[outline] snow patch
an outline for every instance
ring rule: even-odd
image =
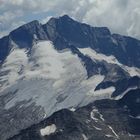
[[[116,137],[118,140],[119,138],[119,137],[112,127],[109,125],[108,126],[109,128]]]
[[[115,57],[111,55],[109,56],[105,55],[101,53],[97,53],[97,52],[90,48],[80,48],[79,50],[85,55],[87,55],[91,57],[93,61],[97,62],[96,61],[96,60],[100,61],[104,61],[108,63],[115,64],[119,65],[120,67],[130,74],[130,76],[139,76],[140,78],[140,69],[139,69],[135,67],[129,67],[120,63]]]
[[[102,129],[95,126],[93,126],[96,130],[101,131]]]
[[[92,111],[90,114],[91,119],[92,119],[96,122],[98,122],[98,117],[97,119]]]
[[[125,66],[122,65],[121,67],[127,72],[129,73],[131,77],[135,76],[139,76],[140,78],[140,69],[135,67],[131,67]]]
[[[135,117],[138,119],[140,119],[140,115],[139,115]]]
[[[103,122],[104,121],[106,120],[104,119],[102,114],[100,113],[99,112],[100,116],[100,118]]]
[[[73,107],[69,109],[71,110],[69,111],[75,112],[77,110]]]
[[[86,85],[91,85],[92,86],[93,84],[93,88],[90,88],[92,89],[86,92],[87,96],[92,97],[94,97],[95,100],[107,99],[111,99],[111,97],[112,93],[116,90],[115,87],[109,87],[105,89],[100,89],[95,91],[95,89],[99,83],[100,83],[104,80],[104,76],[102,75],[95,75],[93,76],[89,79],[81,83],[85,85],[88,84]]]
[[[95,91],[93,89],[90,91],[89,92],[88,94],[87,92],[88,95],[93,96],[97,99],[99,100],[100,99],[104,99],[102,98],[106,99],[111,98],[112,93],[115,91],[115,87],[108,87],[110,88],[102,89]]]
[[[105,136],[110,138],[113,137],[115,137],[109,134],[106,134]]]
[[[79,50],[85,55],[86,55],[90,56],[96,63],[96,60],[101,61],[105,61],[109,63],[115,64],[119,64],[119,63],[115,57],[111,55],[109,56],[103,55],[105,54],[98,53],[92,49],[90,48],[80,48]]]
[[[139,87],[135,86],[137,87],[132,87],[127,89],[122,93],[113,99],[117,100],[121,99],[125,94],[132,90],[135,90]]]
[[[88,140],[88,139],[85,134],[82,134],[83,140]]]
[[[100,121],[99,120],[100,118],[101,121],[105,121],[105,119],[104,119],[102,114],[97,110],[99,109],[94,108],[93,109],[90,114],[91,119],[92,119],[96,122]],[[99,116],[99,118],[95,117],[98,116]]]
[[[40,132],[42,136],[47,136],[56,132],[56,128],[57,129],[55,124],[51,124],[53,125],[47,126],[44,128],[40,129]]]
[[[140,115],[135,116],[129,115],[129,117],[136,119],[140,119]]]

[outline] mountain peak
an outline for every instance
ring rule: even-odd
[[[60,17],[67,18],[71,18],[69,15],[65,14]]]
[[[72,18],[67,15],[62,15],[64,16],[57,17],[53,17],[46,23],[49,25],[54,26],[54,24],[58,23],[62,22],[60,23],[64,22],[64,23],[69,21],[78,22],[72,19]]]
[[[32,30],[31,29],[36,27],[39,26],[40,26],[40,24],[38,20],[34,20],[21,26],[9,33],[12,34],[17,31],[20,30],[24,29],[28,30]]]
[[[140,113],[139,105],[140,93],[139,95],[140,79],[140,42],[133,39],[117,35],[112,35],[107,27],[93,27],[87,24],[78,22],[67,15],[65,15],[58,18],[51,18],[46,24],[42,25],[36,20],[28,23],[11,32],[8,36],[0,40],[0,61],[2,59],[0,73],[0,114],[2,115],[0,119],[0,140],[6,140],[10,137],[15,136],[11,140],[19,140],[23,139],[38,140],[46,139],[53,140],[69,140],[94,139],[94,138],[107,140],[132,139],[128,134],[140,134],[140,129],[135,128],[131,125],[131,117],[133,122],[134,120]],[[67,109],[69,110],[64,110],[51,117],[53,113],[61,109]],[[36,130],[35,128],[36,124],[45,119]],[[91,104],[97,100],[103,101],[98,104]],[[132,92],[134,98],[125,95]],[[54,133],[49,131],[52,127],[54,125]],[[110,119],[110,114],[115,114],[112,119]],[[131,133],[129,130],[136,132],[137,133]],[[34,126],[28,129],[32,124]],[[130,119],[130,123],[126,121]],[[23,125],[19,125],[21,121]],[[120,101],[123,100],[124,104]],[[17,134],[21,132],[19,136]]]
[[[46,23],[48,24],[43,25],[43,27],[45,31],[48,35],[50,40],[52,41],[56,40],[57,41],[59,36],[59,39],[61,36],[62,40],[66,40],[68,42],[72,43],[74,45],[78,46],[78,47],[93,46],[92,40],[96,40],[95,36],[110,36],[111,34],[108,28],[106,27],[91,27],[90,25],[83,23],[81,23],[72,18],[67,15],[64,15],[58,18],[52,18]]]
[[[30,47],[33,42],[34,38],[35,35],[36,37],[36,38],[40,40],[44,40],[47,39],[46,33],[44,31],[41,24],[38,20],[33,20],[35,21],[32,21],[22,26],[21,26],[15,30],[11,32],[9,36],[11,37],[11,38],[19,47],[24,48],[26,47]]]
[[[70,16],[65,14],[66,15],[61,16],[60,19],[69,20],[73,20]]]
[[[122,63],[128,65],[132,66],[132,62],[128,61],[127,57],[126,52],[130,53],[131,58],[128,58],[133,60],[135,58],[136,59],[135,55],[139,55],[138,51],[134,51],[137,49],[133,49],[133,54],[131,48],[132,45],[139,49],[139,41],[135,41],[134,39],[127,38],[123,36],[122,37],[123,41],[111,34],[110,30],[106,27],[93,27],[87,24],[78,22],[67,15],[64,15],[58,18],[51,18],[46,24],[42,25],[39,21],[35,20],[24,25],[11,32],[7,38],[9,38],[13,41],[21,48],[31,48],[34,41],[35,40],[49,40],[53,42],[55,47],[58,49],[63,49],[68,47],[71,45],[73,45],[79,48],[91,47],[93,49],[100,52],[100,53],[104,53],[108,55],[113,55],[118,59],[120,59]],[[3,39],[1,44],[5,44],[2,46],[7,46],[6,41]],[[136,66],[140,67],[138,62]],[[135,60],[138,61],[139,63],[139,60]],[[119,49],[119,54],[118,52]]]
[[[53,20],[51,19],[56,20],[63,20],[61,19],[66,20],[72,20],[74,19],[69,16],[70,15],[65,14],[64,15],[57,17],[53,17],[49,20]],[[49,22],[49,21],[48,20],[48,22]]]

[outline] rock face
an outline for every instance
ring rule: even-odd
[[[75,46],[81,48],[90,47],[100,53],[102,53],[108,55],[112,55],[116,57],[121,63],[129,66],[133,66],[140,67],[140,60],[138,59],[140,54],[140,44],[139,40],[134,39],[134,38],[123,36],[116,34],[111,34],[108,28],[104,27],[92,27],[88,25],[77,22],[66,15],[58,19],[53,18],[45,25],[42,26],[48,35],[49,39],[53,41],[58,48],[59,49],[61,49],[63,43],[67,43]]]
[[[133,38],[111,33],[107,27],[92,27],[86,24],[75,21],[65,14],[64,16],[57,18],[51,18],[46,24],[42,25],[37,21],[33,21],[24,25],[13,31],[7,36],[0,39],[0,117],[0,139],[5,140],[9,138],[13,140],[45,140],[43,139],[52,140],[102,140],[114,140],[118,139],[123,140],[140,139],[139,134],[140,136],[139,118],[140,114],[139,110],[140,104],[139,89],[140,91],[140,41]]]
[[[6,40],[13,40],[19,47],[23,47],[24,48],[29,47],[29,49],[32,45],[34,37],[38,40],[48,40],[48,39],[52,41],[57,49],[62,49],[67,48],[69,44],[77,47],[82,48],[90,47],[100,53],[102,53],[108,55],[112,55],[116,57],[121,63],[129,66],[133,66],[140,67],[140,61],[139,57],[140,53],[140,41],[136,39],[129,37],[123,36],[116,34],[111,34],[108,28],[104,27],[92,27],[86,24],[75,21],[65,14],[64,16],[63,16],[59,18],[51,18],[46,24],[42,25],[37,21],[33,21],[20,27],[9,34],[9,36],[5,37],[0,40],[1,47],[5,48],[9,45],[7,45],[8,41]],[[1,49],[1,53],[3,50],[5,49]],[[3,60],[2,57],[1,60]]]

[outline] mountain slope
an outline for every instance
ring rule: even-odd
[[[140,95],[138,90],[134,90],[136,91],[130,92],[120,100],[119,101],[115,101],[106,99],[106,100],[95,101],[94,103],[90,104],[87,106],[80,108],[76,110],[72,109],[70,110],[64,109],[54,113],[52,116],[46,119],[38,124],[32,126],[27,129],[23,130],[17,135],[9,139],[10,140],[21,140],[25,139],[34,140],[41,140],[45,139],[50,140],[101,140],[99,139],[108,140],[139,140],[140,138],[138,135],[140,132],[139,126],[140,124],[140,120],[131,116],[133,111],[134,112],[140,113],[139,106],[135,101]],[[132,93],[133,95],[134,93],[133,98],[132,97]],[[127,108],[125,107],[128,106]]]
[[[86,24],[80,23],[72,19],[66,15],[59,18],[51,18],[46,24],[42,25],[37,21],[26,24],[13,31],[6,37],[0,39],[0,58],[1,62],[0,77],[0,115],[2,116],[0,119],[0,139],[4,140],[17,134],[22,130],[47,118],[57,111],[67,108],[68,109],[75,108],[77,109],[87,105],[99,99],[100,104],[105,101],[113,102],[117,103],[130,92],[134,90],[139,90],[140,86],[140,62],[140,41],[132,38],[114,34],[111,34],[108,28],[104,27],[92,27]],[[77,140],[82,138],[87,139],[85,134],[78,134]],[[140,115],[138,110],[137,115],[131,114],[135,118]],[[124,114],[120,112],[123,117],[128,117],[128,114]],[[135,100],[139,100],[139,95],[137,95]],[[110,132],[111,126],[106,129]],[[113,106],[113,107],[118,109],[118,105]],[[115,133],[114,133],[113,137],[117,137]],[[53,126],[53,131],[55,130],[55,126]],[[94,132],[94,128],[90,131]]]

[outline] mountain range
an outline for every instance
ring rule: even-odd
[[[20,27],[9,33],[9,35],[0,39],[0,117],[0,139],[3,140],[140,140],[140,40],[130,37],[117,34],[112,34],[107,27],[94,27],[74,20],[67,15],[56,18],[51,18],[46,24],[42,24],[35,20]]]

